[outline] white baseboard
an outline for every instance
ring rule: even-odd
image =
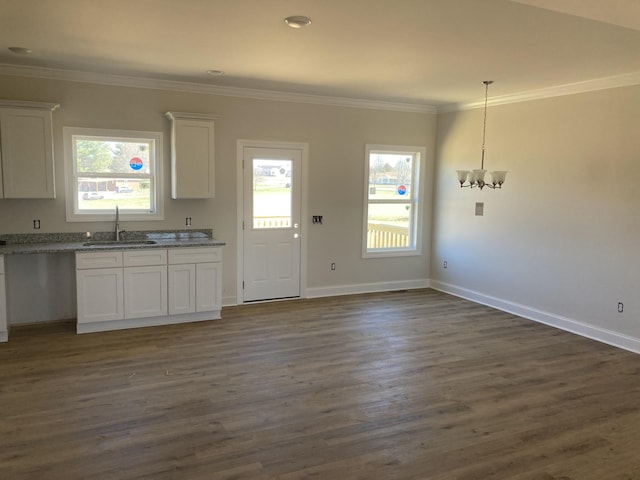
[[[412,280],[372,283],[344,285],[321,287],[307,288],[306,293],[306,298],[313,298],[346,295],[401,290],[427,288],[429,287],[429,279],[420,279],[418,280]]]
[[[576,334],[594,340],[620,348],[636,353],[640,353],[640,339],[617,332],[590,325],[579,321],[516,303],[436,280],[429,280],[431,288],[506,312]]]
[[[315,298],[336,296],[379,292],[403,290],[429,288],[429,279],[421,279],[419,280],[412,280],[374,283],[345,285],[322,287],[307,288],[304,295],[298,298]],[[231,296],[223,298],[223,307],[239,305],[236,298]],[[286,301],[286,299],[275,301]]]

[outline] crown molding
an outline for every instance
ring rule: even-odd
[[[205,120],[210,121],[219,119],[220,117],[219,115],[215,115],[195,113],[177,112],[173,111],[169,111],[165,113],[165,117],[173,121],[176,120]]]
[[[509,95],[490,97],[487,102],[487,106],[494,106],[556,97],[601,90],[638,85],[640,84],[640,72],[633,72],[625,74],[561,85]],[[437,108],[438,113],[444,113],[482,108],[484,107],[484,99],[467,103],[459,103],[444,105]]]
[[[25,109],[44,110],[48,110],[52,112],[56,110],[60,105],[60,104],[55,103],[37,102],[31,101],[9,100],[0,100],[0,107],[18,108]]]
[[[115,86],[154,89],[191,93],[256,99],[261,100],[291,102],[355,108],[421,113],[436,114],[437,110],[435,106],[423,104],[401,103],[342,97],[326,96],[244,88],[219,86],[207,84],[129,76],[39,67],[26,66],[7,64],[0,64],[0,75],[40,78]]]
[[[436,114],[476,109],[484,107],[484,99],[471,102],[449,104],[438,106],[414,103],[402,103],[286,92],[221,86],[207,84],[110,74],[7,64],[0,64],[0,75],[28,77],[126,87],[164,90],[191,93],[255,99],[260,100],[315,104],[320,105],[418,113]],[[516,103],[621,87],[640,85],[640,72],[632,72],[626,74],[561,85],[503,96],[489,97],[487,106],[495,106]]]

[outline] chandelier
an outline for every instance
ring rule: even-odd
[[[483,129],[483,136],[481,154],[481,168],[470,171],[466,170],[457,170],[458,178],[461,188],[468,187],[472,188],[476,187],[483,189],[485,186],[493,189],[500,188],[505,181],[507,171],[498,171],[488,172],[491,177],[491,181],[485,181],[485,175],[487,172],[484,168],[485,146],[486,131],[487,111],[488,89],[489,85],[494,81],[486,80],[482,82],[485,86],[484,118]]]

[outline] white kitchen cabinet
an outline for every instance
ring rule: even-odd
[[[6,310],[6,297],[5,284],[4,263],[4,259],[3,255],[0,255],[0,342],[6,342],[8,339],[8,330]]]
[[[195,114],[176,112],[167,112],[166,116],[171,120],[171,175],[172,199],[188,199],[211,198],[215,197],[215,159],[214,116],[202,114]]]
[[[83,324],[120,320],[124,319],[124,278],[122,264],[122,252],[116,251],[90,253],[84,252],[76,253],[76,275],[77,309],[78,331]]]
[[[218,263],[202,263],[196,265],[196,312],[203,312],[219,310],[221,306],[221,265]]]
[[[52,111],[59,105],[30,102],[20,102],[0,101],[0,158],[1,166],[0,197],[7,198],[55,198],[54,165],[52,133]]]
[[[167,315],[167,267],[166,266],[132,267],[124,269],[124,305],[125,307],[124,318],[128,319],[161,316]]]
[[[195,312],[196,298],[196,264],[180,264],[178,265],[168,265],[168,310],[170,315],[183,314],[191,313]]]
[[[204,320],[220,318],[222,253],[219,247],[183,247],[170,249],[154,248],[84,252],[76,252],[77,301],[78,305],[78,333],[82,333]]]
[[[124,319],[124,303],[123,298],[124,288],[122,268],[107,268],[105,269],[96,269],[80,270],[76,271],[77,294],[77,314],[78,324],[119,320]]]
[[[123,251],[124,278],[124,318],[129,319],[162,316],[167,316],[167,251],[163,249],[146,249],[142,250]]]
[[[220,311],[221,307],[221,283],[222,253],[220,248],[181,248],[168,251],[169,275],[169,305],[170,313],[198,312],[196,313]]]

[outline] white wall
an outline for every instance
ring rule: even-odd
[[[0,200],[0,233],[33,233],[32,219],[41,219],[41,232],[108,231],[114,226],[110,223],[67,223],[65,218],[62,126],[73,126],[162,131],[165,135],[165,220],[156,222],[127,222],[127,230],[184,228],[184,217],[192,216],[193,228],[213,228],[215,237],[227,242],[224,253],[223,296],[226,303],[234,303],[236,296],[236,143],[238,139],[305,142],[309,144],[308,215],[324,215],[324,225],[309,225],[307,287],[318,294],[383,285],[428,282],[431,216],[424,221],[425,245],[422,256],[396,259],[361,259],[361,245],[364,161],[365,144],[424,145],[427,149],[427,185],[431,186],[435,137],[435,115],[247,99],[170,91],[112,86],[43,79],[0,76],[0,98],[61,103],[61,107],[53,113],[57,198],[53,200]],[[169,194],[169,123],[163,114],[170,110],[220,115],[216,125],[216,198],[212,200],[171,200]],[[430,193],[425,210],[432,211]],[[335,272],[330,271],[330,262],[338,264]]]
[[[434,287],[640,352],[640,304],[637,297],[640,280],[640,256],[637,249],[640,236],[640,188],[640,85],[489,108],[488,114],[486,168],[509,171],[503,190],[459,189],[455,169],[479,168],[482,137],[482,109],[438,115],[436,189],[431,277]],[[486,203],[483,217],[474,217],[474,204],[479,201]],[[618,301],[624,302],[624,313],[617,313]],[[442,268],[446,259],[449,268]]]

